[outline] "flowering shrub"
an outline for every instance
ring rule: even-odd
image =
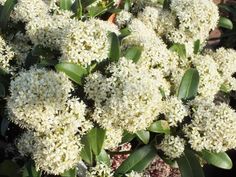
[[[157,156],[170,165],[176,162],[183,177],[205,177],[201,166],[207,163],[225,169],[232,169],[232,163],[226,151],[236,148],[236,112],[228,103],[217,98],[222,94],[227,95],[236,89],[236,81],[233,75],[236,70],[236,50],[222,47],[217,49],[209,49],[207,42],[210,32],[217,27],[220,17],[217,5],[211,0],[167,0],[163,1],[153,0],[52,0],[0,0],[0,69],[1,131],[4,141],[9,142],[16,152],[6,157],[12,161],[5,160],[0,167],[16,165],[21,169],[17,175],[28,177],[55,175],[66,177],[84,176],[93,177],[151,177],[147,170],[151,163],[156,161]],[[110,162],[117,157],[123,158],[119,165]],[[1,175],[12,177],[6,169]],[[116,150],[124,145],[130,149]],[[16,132],[13,137],[11,132]]]

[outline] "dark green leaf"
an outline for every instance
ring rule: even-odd
[[[147,129],[152,132],[159,133],[169,134],[170,132],[170,127],[167,121],[163,120],[160,120],[155,122]]]
[[[229,156],[228,157],[227,153],[223,152],[219,153],[213,153],[209,151],[205,150],[203,150],[200,154],[202,158],[208,162],[208,163],[220,168],[225,169],[231,169],[233,165],[231,160]]]
[[[198,40],[194,42],[194,54],[198,54],[200,50],[200,44],[201,46],[200,41],[201,40]]]
[[[173,44],[170,48],[170,50],[177,53],[180,57],[185,58],[186,58],[187,53],[186,55],[186,49],[184,44],[180,44],[176,43],[178,44]]]
[[[129,11],[130,10],[132,5],[131,6],[131,1],[129,0],[125,0],[124,6],[124,10]]]
[[[72,5],[72,4],[71,0],[60,0],[60,9],[63,10],[70,10]]]
[[[170,10],[170,8],[171,0],[164,0],[163,5],[163,9],[166,10]]]
[[[97,0],[82,0],[81,2],[83,7],[85,8],[95,2]]]
[[[131,34],[131,30],[130,32],[129,28],[123,28],[125,29],[121,29],[120,32],[119,38],[122,39]]]
[[[143,131],[138,131],[136,134],[139,139],[145,144],[149,144],[148,143],[150,139],[150,133],[148,131],[142,130]]]
[[[83,9],[82,5],[81,0],[75,0],[71,7],[72,10],[76,15],[79,19],[83,16]]]
[[[89,143],[90,143],[92,150],[93,151],[95,155],[99,155],[102,149],[104,143],[106,131],[104,129],[100,128],[93,128],[87,135]]]
[[[101,6],[93,6],[89,8],[88,9],[89,15],[90,17],[94,17],[98,16],[102,14],[106,11],[106,8],[105,8]]]
[[[83,160],[87,163],[91,165],[93,164],[93,159],[94,161],[93,157],[94,159],[91,146],[88,140],[87,136],[84,136],[81,141],[84,146],[81,151],[80,154]]]
[[[3,118],[1,122],[1,135],[4,136],[5,136],[5,134],[8,128],[10,122],[9,121],[7,118]]]
[[[3,97],[1,98],[5,97],[5,88],[3,84],[1,82],[0,84],[0,98]]]
[[[157,154],[156,150],[153,146],[149,145],[147,145],[135,151],[131,154],[130,155],[121,165],[116,171],[115,174],[115,176],[119,176],[119,175],[127,173],[133,171],[141,172],[142,171],[151,163],[156,156]]]
[[[77,172],[76,168],[72,168],[74,169],[71,169],[67,171],[62,174],[61,173],[61,177],[77,177]]]
[[[83,67],[77,64],[69,63],[59,63],[61,64],[57,64],[55,67],[57,71],[64,72],[69,78],[75,82],[80,85],[82,84],[82,80],[85,75],[87,74],[87,70]]]
[[[204,174],[201,167],[199,162],[197,158],[193,152],[189,150],[185,150],[184,154],[179,158],[177,160],[178,165],[181,173],[181,177],[204,177]]]
[[[120,42],[118,36],[113,32],[109,34],[110,40],[111,41],[110,44],[110,48],[109,59],[112,61],[117,62],[119,60],[120,56]]]
[[[128,49],[127,50],[125,56],[126,58],[131,60],[136,63],[137,63],[141,56],[142,52],[142,48],[140,47],[132,47]]]
[[[223,28],[230,29],[232,30],[233,28],[233,24],[231,20],[225,17],[220,17],[219,24],[219,26]]]
[[[41,177],[41,173],[38,171],[36,171],[36,170],[32,162],[33,161],[30,161],[26,163],[23,169],[23,176],[21,177]]]
[[[109,156],[105,150],[103,149],[102,149],[100,154],[97,156],[96,157],[97,162],[101,162],[109,166],[111,165],[110,157]]]
[[[132,141],[136,136],[135,134],[132,134],[126,131],[124,131],[122,139],[122,144]]]
[[[1,9],[0,20],[0,29],[1,27],[4,31],[7,27],[7,25],[10,17],[11,11],[12,11],[14,7],[17,2],[17,0],[7,0],[4,5],[5,6]]]
[[[178,92],[178,97],[179,99],[188,100],[194,98],[197,94],[198,87],[199,83],[199,77],[200,77],[198,72],[197,69],[191,68],[190,69],[186,71],[182,79]]]
[[[18,177],[20,176],[19,173],[20,168],[19,167],[17,164],[9,160],[6,160],[1,163],[0,164],[0,176],[3,175],[10,177]]]

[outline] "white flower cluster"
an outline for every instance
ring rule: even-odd
[[[163,151],[165,155],[172,159],[180,157],[183,153],[185,148],[185,140],[181,138],[178,136],[174,137],[176,136],[166,135],[162,141],[160,145],[161,150]]]
[[[208,36],[210,31],[214,29],[217,25],[219,17],[218,9],[216,5],[214,4],[212,0],[175,0],[171,2],[170,7],[170,11],[164,10],[157,6],[147,7],[137,17],[144,22],[148,26],[154,30],[159,35],[163,35],[167,37],[171,42],[177,43],[186,44],[186,46],[193,46],[193,44],[196,40],[200,40],[202,43],[206,40]],[[178,20],[178,24],[177,22],[176,18]]]
[[[2,69],[6,71],[7,72],[11,71],[10,70],[10,66],[9,62],[14,58],[14,53],[11,48],[12,47],[9,47],[5,40],[0,36],[0,69]]]
[[[25,133],[18,141],[17,143],[19,151],[24,155],[31,155],[35,162],[37,168],[51,174],[60,174],[76,165],[80,160],[79,153],[82,147],[80,143],[80,136],[84,135],[86,131],[92,128],[92,124],[85,119],[85,107],[84,103],[80,102],[75,98],[71,98],[70,92],[72,88],[72,83],[62,74],[44,69],[31,68],[29,71],[21,71],[11,83],[10,88],[11,95],[7,103],[8,109],[10,114],[9,116],[10,120],[22,127],[26,128],[29,132]],[[80,135],[75,135],[78,131]]]
[[[100,163],[96,164],[96,166],[91,168],[90,171],[87,172],[86,177],[112,177],[113,175],[113,173],[110,167],[103,163]]]
[[[184,105],[183,104],[181,100],[180,100],[176,97],[172,97],[165,100],[165,102],[163,104],[163,113],[165,114],[167,121],[168,119],[169,125],[174,127],[178,125],[179,122],[180,124],[183,120],[185,116],[188,116],[188,108]]]
[[[206,149],[215,152],[223,152],[236,147],[236,115],[235,111],[230,108],[229,106],[224,103],[218,105],[214,105],[214,103],[204,100],[198,100],[194,105],[194,110],[193,119],[190,125],[186,126],[184,129],[186,136],[189,140],[189,142],[194,150],[199,151]]]
[[[119,129],[121,128],[126,130],[130,132],[136,132],[140,130],[146,129],[152,122],[160,112],[160,107],[162,96],[161,96],[159,88],[162,87],[163,77],[160,72],[152,69],[148,70],[144,67],[140,67],[123,57],[118,63],[112,65],[107,69],[111,76],[109,77],[102,76],[100,73],[95,73],[87,77],[87,81],[85,85],[85,91],[90,99],[95,100],[95,110],[92,118],[105,128],[114,127]]]

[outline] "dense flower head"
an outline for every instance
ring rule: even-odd
[[[217,25],[219,17],[218,7],[214,4],[212,0],[174,0],[175,1],[171,1],[170,7],[171,9],[171,13],[175,14],[178,19],[179,23],[178,27],[176,28],[171,28],[169,32],[169,39],[174,42],[176,43],[180,43],[184,44],[189,42],[193,42],[199,39],[203,43],[208,36],[210,31],[214,29]]]
[[[165,155],[172,159],[178,158],[179,157],[183,154],[185,147],[185,140],[183,139],[178,136],[166,135],[162,141],[160,145],[161,150],[163,151]]]
[[[19,153],[23,156],[27,156],[32,155],[35,151],[35,146],[36,142],[34,134],[35,133],[31,131],[27,131],[23,133],[16,141],[16,145]]]
[[[13,53],[12,49],[0,35],[0,69],[2,69],[6,71],[7,72],[11,71],[10,70],[10,66],[9,62],[14,58],[14,51]]]
[[[214,105],[214,103],[208,101],[204,99],[205,100],[196,100],[194,104],[194,110],[193,119],[191,123],[184,128],[184,131],[187,137],[192,148],[197,151],[207,150],[215,152],[223,152],[236,147],[236,115],[235,111],[230,108],[227,104],[223,103],[219,105]]]
[[[116,129],[109,127],[111,128],[107,128],[106,131],[106,137],[104,143],[104,149],[112,149],[116,147],[121,143],[123,135],[123,130],[121,129]]]
[[[130,132],[135,132],[139,130],[142,130],[148,127],[160,112],[162,101],[162,97],[159,89],[162,85],[164,78],[158,70],[151,69],[147,70],[145,67],[141,67],[135,64],[131,61],[126,59],[127,58],[122,58],[118,63],[110,65],[107,70],[112,75],[109,77],[102,76],[100,73],[95,73],[90,76],[86,77],[85,91],[90,99],[94,100],[95,104],[95,109],[92,118],[105,128],[107,127],[122,128]]]
[[[81,148],[82,150],[82,146],[80,143],[80,138],[69,131],[63,130],[63,128],[61,128],[48,134],[42,134],[36,133],[35,138],[36,143],[35,144],[35,150],[32,156],[35,162],[36,166],[36,168],[45,171],[46,173],[58,175],[69,169],[76,167],[76,166],[81,159],[80,154]]]
[[[78,24],[70,28],[67,34],[65,35],[61,45],[62,57],[60,58],[64,61],[67,61],[75,63],[79,63],[86,66],[91,64],[92,61],[96,61],[99,62],[107,58],[108,58],[110,45],[109,32],[114,32],[118,34],[118,29],[114,24],[100,20],[96,19],[92,19],[84,22],[78,20]]]
[[[113,175],[112,169],[107,165],[103,163],[99,163],[97,164],[95,165],[97,166],[90,168],[91,169],[87,172],[86,176],[89,177],[112,177]]]
[[[167,99],[166,99],[163,104],[163,113],[164,113],[166,118],[168,121],[170,126],[174,126],[174,127],[178,125],[178,123],[181,123],[186,115],[187,117],[188,115],[188,107],[187,107],[184,105],[183,104],[181,100],[180,100],[176,97],[171,97]]]
[[[214,60],[218,65],[218,73],[219,71],[221,78],[222,76],[221,83],[226,89],[226,91],[235,90],[236,90],[236,80],[231,76],[235,73],[236,69],[236,54],[235,50],[231,49],[220,48],[215,51],[217,52],[210,52],[209,55],[211,55]]]
[[[125,10],[122,10],[122,11],[118,13],[116,18],[115,22],[118,26],[120,28],[130,23],[132,18],[133,18],[132,14],[129,12]]]
[[[50,130],[51,126],[60,123],[59,119],[55,120],[55,114],[64,109],[63,103],[65,104],[70,94],[72,88],[72,84],[63,74],[52,71],[48,71],[45,69],[32,68],[28,71],[21,71],[15,79],[11,81],[10,88],[11,95],[8,100],[7,106],[10,113],[10,119],[15,123],[21,126],[26,128],[35,129],[39,131]]]

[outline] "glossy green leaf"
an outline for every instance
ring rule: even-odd
[[[132,47],[128,49],[127,50],[125,56],[126,58],[131,60],[136,63],[137,63],[141,56],[142,52],[142,48],[140,47]]]
[[[150,132],[143,130],[142,131],[138,131],[136,134],[139,139],[145,144],[149,144],[148,143],[150,139]]]
[[[64,72],[69,78],[75,82],[80,85],[82,84],[82,80],[85,75],[87,74],[87,70],[83,67],[77,64],[69,63],[60,63],[55,66],[56,70],[60,72]]]
[[[131,34],[131,30],[130,32],[129,28],[126,27],[126,28],[120,30],[120,33],[119,38],[122,39],[130,35]]]
[[[170,48],[170,50],[177,53],[180,57],[185,58],[186,58],[187,54],[186,53],[186,48],[184,44],[180,44],[176,43],[177,44],[173,44]]]
[[[156,156],[157,154],[156,150],[153,146],[149,145],[145,145],[145,146],[135,151],[131,154],[130,155],[121,165],[116,171],[115,174],[115,176],[117,176],[128,173],[128,172],[135,171],[140,172],[144,170],[153,160]]]
[[[4,7],[1,9],[0,20],[0,29],[1,27],[4,31],[7,27],[7,25],[10,17],[11,11],[12,11],[14,7],[17,2],[17,0],[8,0],[4,3]]]
[[[76,15],[79,19],[83,16],[83,8],[81,0],[75,0],[71,7],[72,10]]]
[[[20,176],[19,173],[20,175],[20,170],[19,166],[15,163],[9,160],[6,160],[0,163],[0,176],[14,177],[18,177]]]
[[[105,8],[101,6],[93,6],[89,8],[88,7],[89,16],[92,17],[96,17],[106,12],[106,8]]]
[[[170,132],[170,127],[168,122],[164,120],[160,120],[155,122],[147,129],[152,132],[159,133],[169,134]]]
[[[136,136],[135,134],[132,134],[126,131],[124,131],[122,139],[122,143],[121,141],[122,144],[132,141]]]
[[[92,4],[97,0],[81,0],[81,3],[84,8],[91,5]]]
[[[38,171],[36,171],[36,170],[31,161],[27,163],[26,164],[23,169],[23,173],[22,177],[41,177],[41,173]]]
[[[106,132],[104,129],[100,128],[93,128],[87,135],[88,140],[95,155],[99,155],[103,147],[104,142],[105,138]]]
[[[72,1],[70,0],[60,0],[60,9],[65,10],[70,10],[72,6]]]
[[[3,84],[1,82],[0,85],[0,98],[6,97],[5,96],[5,88]]]
[[[1,123],[1,135],[4,136],[5,136],[7,130],[10,122],[9,121],[7,118],[2,118]]]
[[[200,154],[201,157],[210,164],[223,169],[231,169],[233,165],[233,164],[230,158],[227,154],[228,153],[223,152],[219,153],[215,153],[205,150],[203,150]]]
[[[103,148],[98,156],[96,156],[96,160],[97,162],[101,162],[107,165],[108,166],[112,165],[111,164],[111,162],[110,157],[104,149]]]
[[[194,54],[198,54],[200,50],[200,44],[201,46],[200,40],[198,40],[194,42]]]
[[[62,174],[61,173],[61,177],[77,177],[77,172],[76,168],[72,168],[74,169],[71,169],[67,171]]]
[[[178,92],[178,98],[181,99],[186,100],[193,99],[197,94],[197,93],[199,82],[200,77],[198,72],[197,69],[191,68],[190,69],[186,71],[182,79]]]
[[[92,151],[91,145],[88,140],[87,136],[84,136],[81,141],[82,144],[84,145],[80,153],[82,159],[87,163],[91,165],[93,164],[94,158]]]
[[[204,177],[204,174],[199,162],[197,158],[193,152],[189,150],[185,150],[184,154],[179,158],[177,160],[178,165],[181,173],[181,177]]]
[[[224,17],[220,17],[219,24],[219,26],[223,28],[230,29],[232,30],[233,29],[233,25],[232,21],[228,18]]]
[[[109,59],[112,61],[117,62],[119,59],[121,54],[119,53],[121,53],[120,48],[120,41],[117,35],[113,32],[109,34],[110,42],[110,46]]]

